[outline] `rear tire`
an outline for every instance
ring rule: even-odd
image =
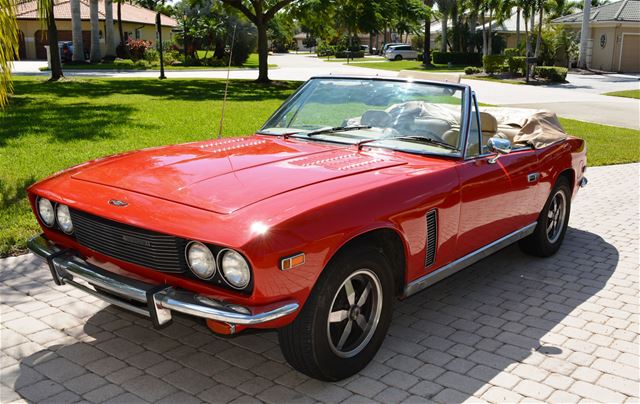
[[[534,233],[523,239],[519,243],[521,249],[528,254],[544,257],[548,257],[554,255],[560,247],[564,239],[568,224],[571,206],[571,189],[569,181],[565,177],[561,177],[556,183],[539,217]]]
[[[341,253],[325,268],[303,308],[291,324],[279,330],[279,343],[285,359],[297,370],[313,378],[328,381],[337,381],[353,375],[362,369],[373,359],[384,339],[391,321],[394,296],[394,280],[391,269],[384,256],[374,248],[357,246]]]

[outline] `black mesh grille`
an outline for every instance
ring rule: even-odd
[[[184,250],[186,242],[182,239],[172,236],[130,226],[74,210],[70,210],[75,232],[75,236],[78,243],[100,253],[120,260],[136,264],[164,272],[183,272],[185,267]]]
[[[426,214],[427,230],[426,251],[425,264],[425,268],[433,264],[435,260],[437,243],[437,217],[436,210],[432,210]]]

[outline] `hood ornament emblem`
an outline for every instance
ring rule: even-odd
[[[107,202],[110,204],[110,205],[118,207],[124,207],[128,205],[128,203],[124,201],[115,199],[112,199]]]

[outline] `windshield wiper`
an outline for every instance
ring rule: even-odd
[[[321,129],[305,133],[306,137],[310,137],[321,134],[327,134],[339,132],[344,132],[348,131],[364,129],[369,129],[373,126],[365,125],[354,125],[350,126],[341,126],[329,128]]]
[[[392,137],[377,139],[378,140],[413,140],[442,147],[451,150],[460,151],[457,147],[453,146],[448,143],[428,137],[424,136],[414,135],[406,136]]]

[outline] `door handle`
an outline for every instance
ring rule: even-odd
[[[529,173],[527,176],[528,181],[529,183],[533,183],[537,181],[539,177],[539,173],[535,172],[537,173]]]

